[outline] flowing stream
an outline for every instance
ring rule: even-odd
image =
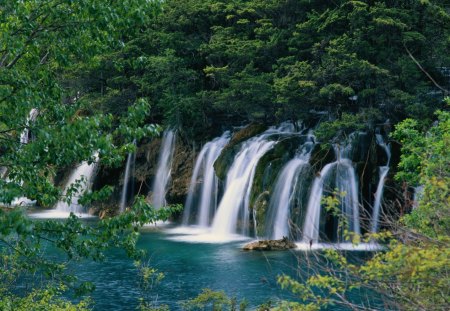
[[[67,181],[63,192],[63,196],[67,195],[70,190],[72,193],[72,196],[70,202],[63,201],[59,201],[56,205],[56,211],[63,212],[71,212],[75,214],[84,214],[85,210],[83,206],[79,204],[78,200],[81,195],[90,190],[92,185],[94,172],[95,172],[98,160],[98,152],[93,155],[94,161],[90,162],[86,161],[83,162],[77,167],[73,170]],[[74,185],[76,185],[76,189],[73,193],[70,189],[73,189]]]
[[[359,212],[358,191],[356,175],[351,161],[347,158],[351,150],[351,144],[352,138],[350,142],[342,148],[336,145],[335,152],[337,159],[335,162],[325,165],[319,175],[314,180],[307,208],[303,229],[303,243],[318,243],[320,230],[320,217],[322,209],[322,200],[325,195],[332,195],[331,189],[324,188],[329,182],[333,181],[340,197],[340,209],[342,213],[347,219],[349,225],[349,229],[355,233],[360,234]]]
[[[304,178],[309,170],[309,160],[314,144],[314,138],[310,135],[306,141],[301,147],[294,159],[290,160],[283,168],[277,178],[272,196],[270,200],[266,224],[267,237],[271,239],[279,239],[290,236],[290,231],[289,229],[291,225],[290,212],[296,198],[298,183],[304,183]]]
[[[247,235],[249,226],[249,198],[251,191],[256,167],[262,156],[274,146],[277,142],[268,138],[276,134],[289,133],[293,133],[293,126],[283,124],[277,128],[271,128],[261,134],[242,143],[240,150],[236,155],[232,164],[227,174],[225,191],[213,220],[211,231],[213,235],[224,236],[231,235],[237,233]]]
[[[389,169],[391,154],[390,147],[385,143],[381,134],[376,134],[376,141],[379,146],[383,148],[386,154],[387,158],[387,162],[385,166],[379,166],[379,181],[377,187],[373,208],[372,223],[371,228],[371,232],[374,233],[378,232],[381,204],[384,189],[385,181],[386,177],[389,171]]]
[[[132,171],[134,171],[134,167],[136,156],[134,152],[130,152],[127,157],[125,172],[121,197],[119,208],[119,212],[121,213],[125,211],[125,208],[127,203],[127,199],[129,195],[130,191],[130,188],[132,188],[132,185],[130,185],[130,180],[132,176]],[[133,144],[136,145],[136,141],[134,139]]]
[[[218,184],[218,179],[214,170],[214,163],[219,156],[223,148],[228,142],[230,138],[230,134],[227,130],[221,137],[216,138],[204,146],[198,155],[191,180],[182,221],[183,225],[189,225],[194,209],[197,208],[197,215],[195,224],[201,227],[206,227],[210,225],[211,216],[212,216],[217,208]]]
[[[171,170],[175,147],[176,137],[175,132],[171,130],[166,130],[163,135],[161,145],[161,149],[158,161],[157,171],[152,187],[152,203],[155,208],[159,208],[164,206],[167,204],[166,199],[166,193],[167,187],[170,181]]]
[[[20,143],[23,144],[27,144],[29,141],[29,137],[30,133],[29,128],[30,123],[34,122],[36,119],[39,113],[38,109],[34,108],[32,108],[29,113],[28,118],[27,116],[26,126],[22,132],[20,136]]]

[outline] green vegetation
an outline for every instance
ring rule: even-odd
[[[422,132],[418,130],[418,121],[407,119],[400,123],[392,136],[402,142],[402,156],[396,178],[406,181],[413,185],[420,184],[424,186],[424,192],[415,210],[400,219],[400,223],[394,222],[390,226],[396,231],[365,235],[362,241],[367,242],[374,240],[385,241],[387,250],[378,253],[365,263],[361,264],[350,263],[345,256],[334,250],[327,251],[324,256],[336,267],[323,274],[312,276],[302,283],[287,276],[280,276],[279,282],[283,288],[287,288],[299,297],[300,302],[283,302],[279,309],[288,308],[299,310],[319,310],[324,306],[342,305],[358,308],[373,308],[377,302],[371,302],[365,307],[356,305],[347,298],[347,294],[353,290],[365,289],[377,294],[383,307],[392,310],[446,310],[450,303],[450,279],[448,275],[450,264],[450,232],[449,227],[450,205],[450,195],[448,186],[450,182],[450,156],[448,152],[450,116],[449,112],[437,111],[438,123]],[[336,206],[334,197],[329,197],[326,203],[329,209],[333,210]],[[359,243],[360,241],[352,238],[353,243]]]
[[[330,119],[353,114],[358,122],[369,122],[366,126],[389,119],[394,123],[408,116],[420,116],[423,121],[431,121],[435,109],[442,106],[436,98],[442,95],[448,82],[438,68],[448,65],[449,33],[450,18],[441,1],[333,1],[262,1],[172,0],[164,2],[162,11],[151,26],[138,35],[119,53],[103,55],[98,68],[89,75],[105,76],[106,96],[103,101],[114,102],[123,98],[142,96],[150,97],[155,104],[151,114],[153,120],[177,126],[181,133],[193,138],[193,134],[201,135],[205,129],[217,129],[218,125],[254,121],[272,123],[285,120],[318,120],[324,111]]]
[[[381,1],[361,0],[311,1],[307,0],[267,1],[245,0],[222,1],[214,0],[78,0],[11,0],[0,3],[0,168],[6,170],[8,179],[0,178],[0,200],[4,205],[23,195],[35,201],[41,207],[49,207],[62,198],[69,202],[79,183],[64,195],[55,184],[61,174],[82,161],[93,162],[96,151],[104,167],[120,167],[127,153],[135,148],[133,141],[157,135],[161,128],[156,123],[176,127],[184,138],[200,140],[221,130],[225,126],[256,122],[255,132],[262,130],[265,125],[287,120],[303,120],[310,126],[322,121],[317,130],[317,137],[325,143],[334,138],[339,139],[358,129],[369,128],[388,119],[397,128],[391,137],[403,145],[397,180],[411,186],[423,185],[424,192],[416,209],[392,224],[393,231],[362,237],[363,242],[378,239],[386,242],[387,249],[360,265],[347,262],[340,254],[330,251],[326,255],[338,267],[328,275],[315,275],[303,283],[283,275],[278,282],[299,296],[298,302],[284,302],[279,309],[315,310],[336,304],[350,305],[345,295],[351,290],[365,288],[377,293],[388,308],[411,310],[444,310],[449,307],[450,177],[449,134],[450,114],[443,98],[448,94],[449,82],[442,69],[450,67],[450,21],[448,1],[426,0]],[[20,209],[0,208],[0,310],[83,310],[91,308],[88,298],[76,304],[60,299],[61,293],[71,290],[81,295],[94,289],[93,284],[79,282],[66,272],[67,262],[84,258],[101,261],[107,248],[122,248],[128,256],[137,259],[142,255],[135,247],[140,225],[166,217],[180,207],[155,211],[141,198],[136,198],[134,207],[118,217],[100,221],[95,226],[85,225],[73,216],[65,221],[30,221]],[[205,290],[200,296],[186,303],[185,308],[237,309],[237,304],[222,293]],[[144,266],[141,270],[145,290],[162,280],[157,271]],[[81,201],[103,200],[112,193],[109,187],[87,195]],[[49,245],[59,249],[63,258],[59,260],[45,256],[44,248]],[[27,129],[34,139],[25,145],[19,138]],[[29,282],[30,288],[18,292],[19,280]],[[32,122],[26,118],[32,109],[37,109],[38,117]],[[143,299],[141,309],[154,308]],[[229,160],[223,159],[222,176]]]

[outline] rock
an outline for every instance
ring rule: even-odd
[[[220,155],[214,164],[216,174],[221,180],[225,180],[227,172],[233,161],[235,156],[240,150],[240,143],[263,132],[268,128],[264,125],[255,123],[256,124],[251,124],[235,133],[233,135],[230,141],[223,149]]]
[[[262,251],[281,250],[285,250],[292,249],[297,247],[296,244],[291,241],[289,241],[287,237],[283,237],[282,239],[278,240],[263,240],[251,242],[245,245],[244,244],[243,250],[257,250]]]
[[[166,198],[169,203],[184,203],[186,199],[188,192],[197,154],[194,152],[190,146],[184,144],[179,140],[176,145],[174,155],[171,171],[172,171],[171,176],[172,179],[167,192]]]

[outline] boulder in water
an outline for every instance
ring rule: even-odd
[[[281,238],[283,239],[277,240],[263,240],[251,242],[245,245],[244,244],[243,250],[257,250],[262,251],[281,250],[285,250],[292,249],[297,247],[295,243],[291,241],[286,237]]]

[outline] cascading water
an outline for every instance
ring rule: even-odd
[[[155,208],[159,208],[166,205],[166,201],[165,197],[166,193],[166,189],[170,179],[171,170],[175,146],[176,136],[173,130],[166,130],[163,135],[160,154],[158,161],[157,173],[153,182],[152,189],[152,203]]]
[[[235,157],[233,162],[227,174],[225,191],[213,220],[211,231],[214,235],[225,236],[236,233],[240,215],[240,221],[241,233],[246,234],[248,229],[249,221],[249,198],[251,191],[256,167],[261,157],[275,145],[277,141],[269,140],[270,135],[285,133],[292,133],[294,129],[293,125],[289,124],[283,124],[278,128],[271,128],[260,135],[245,141],[242,145],[240,150]]]
[[[39,113],[39,112],[36,108],[32,108],[34,109],[31,109],[27,118],[26,125],[25,129],[22,132],[20,136],[20,143],[23,144],[27,144],[29,141],[29,128],[30,122],[31,122],[35,121]]]
[[[297,186],[299,182],[303,182],[303,178],[308,171],[309,166],[309,160],[314,144],[314,140],[313,136],[308,136],[307,140],[301,147],[295,158],[289,161],[283,168],[277,178],[273,193],[270,200],[266,224],[267,237],[273,239],[279,239],[290,236],[290,211],[295,199]]]
[[[63,201],[59,201],[56,206],[56,211],[67,212],[72,212],[76,214],[84,213],[84,208],[78,202],[79,197],[85,192],[91,189],[93,179],[93,175],[95,171],[97,165],[98,159],[98,152],[93,155],[94,161],[90,163],[86,161],[82,162],[71,174],[67,182],[64,190],[62,195],[66,195],[69,190],[73,185],[78,184],[77,191],[74,193],[72,193],[72,197],[69,204]]]
[[[134,166],[135,160],[136,157],[134,152],[130,152],[127,157],[127,159],[124,178],[122,191],[120,204],[119,207],[119,212],[121,213],[125,211],[126,204],[127,202],[127,198],[129,194],[130,182],[130,178],[132,175],[132,171],[134,170]],[[133,143],[135,146],[136,142],[134,139]]]
[[[412,208],[415,209],[418,207],[419,203],[420,199],[421,200],[425,190],[423,185],[419,185],[421,186],[414,187],[413,202]]]
[[[382,135],[377,133],[376,136],[376,141],[378,145],[384,149],[387,157],[387,162],[385,166],[379,166],[379,181],[377,187],[373,209],[372,221],[371,230],[372,233],[376,233],[378,230],[379,221],[381,206],[381,202],[383,194],[385,182],[386,177],[389,171],[389,167],[391,155],[390,147],[384,142]]]
[[[185,208],[183,216],[183,225],[190,225],[190,218],[194,208],[197,208],[197,214],[196,225],[203,227],[207,227],[209,224],[211,216],[217,207],[218,183],[218,179],[215,174],[214,167],[214,163],[219,156],[223,148],[228,142],[230,138],[230,134],[227,130],[221,137],[216,138],[204,146],[198,155],[191,180],[188,194],[185,205]]]
[[[317,243],[319,240],[320,218],[322,203],[322,199],[324,195],[324,185],[333,180],[339,194],[344,194],[340,201],[341,210],[348,220],[350,231],[360,235],[359,213],[358,190],[356,176],[352,163],[348,158],[351,148],[352,136],[350,142],[342,149],[335,145],[335,152],[337,160],[324,166],[319,176],[315,178],[312,188],[303,228],[303,242],[308,243],[312,242]]]
[[[29,138],[30,134],[29,127],[30,123],[34,122],[36,119],[39,113],[38,109],[34,108],[33,107],[30,111],[26,121],[25,127],[20,136],[20,143],[23,144],[28,144],[29,142]],[[13,200],[10,205],[13,206],[27,205],[31,205],[35,204],[35,201],[31,200],[26,197],[18,197]],[[0,179],[4,179],[8,172],[6,168],[2,167],[0,167]],[[20,185],[22,185],[24,181],[20,181]],[[6,176],[6,182],[10,181],[9,180]]]

